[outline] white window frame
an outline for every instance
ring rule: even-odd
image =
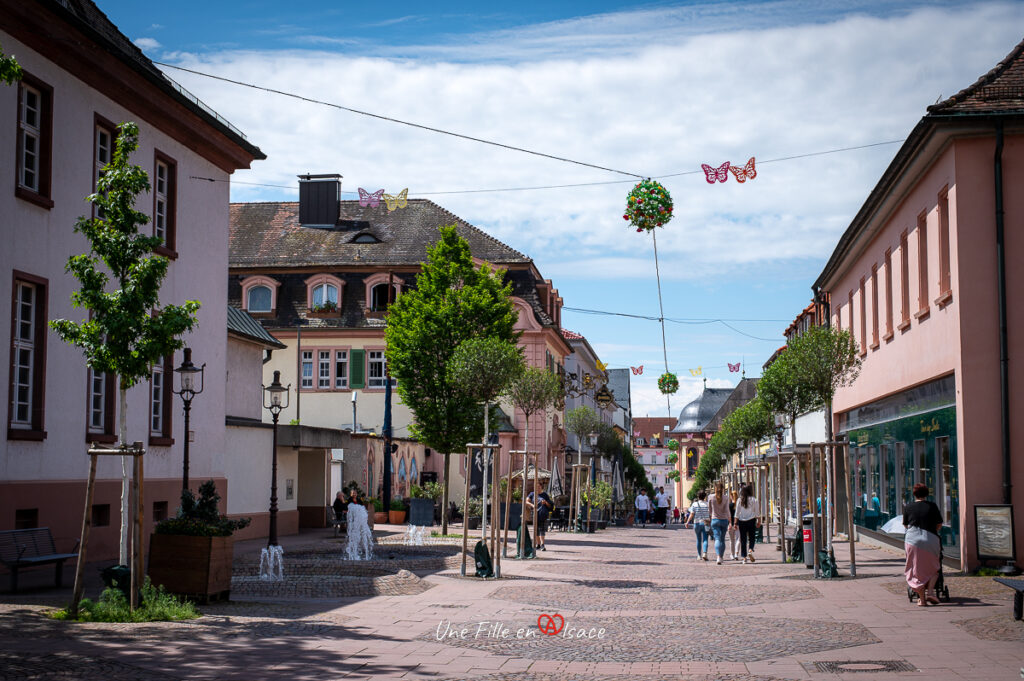
[[[89,384],[88,419],[88,433],[105,434],[106,428],[106,394],[107,384],[106,375],[88,368]]]
[[[96,184],[93,186],[98,188],[98,182],[103,176],[103,168],[111,162],[114,148],[114,139],[110,131],[106,125],[98,123],[95,126],[95,156],[94,160],[95,168],[95,180]],[[105,136],[107,138],[105,146],[102,140]]]
[[[348,350],[336,350],[334,352],[334,362],[333,366],[334,372],[334,389],[347,389],[349,386],[349,354]]]
[[[255,313],[269,313],[273,311],[273,290],[269,286],[262,284],[258,284],[247,289],[246,294],[246,310]],[[258,308],[253,306],[251,298],[253,292],[265,288],[267,297],[267,304],[265,308]]]
[[[162,362],[154,365],[151,375],[150,394],[150,430],[151,436],[160,437],[164,437],[164,381],[166,377],[164,374],[164,367]]]
[[[319,307],[328,302],[333,302],[336,307],[339,305],[338,296],[338,287],[331,283],[326,282],[315,285],[312,289],[311,299],[313,307]],[[334,293],[334,300],[332,301],[329,294],[332,289]],[[317,300],[318,292],[320,295],[320,301]]]
[[[367,350],[367,369],[366,384],[367,388],[384,388],[386,385],[386,360],[384,350]],[[379,366],[379,376],[375,376],[374,366]]]
[[[12,395],[10,427],[20,429],[32,429],[32,416],[34,395],[33,388],[35,381],[36,346],[35,329],[36,323],[38,287],[34,284],[23,281],[16,281],[14,322]],[[27,383],[18,380],[23,371],[27,371]],[[24,418],[19,417],[19,409],[24,409]],[[23,329],[27,329],[27,333],[23,333]]]
[[[314,389],[314,356],[312,350],[302,350],[301,361],[301,367],[300,388],[304,390],[310,390]]]
[[[154,191],[155,200],[153,222],[153,235],[162,239],[164,247],[168,245],[168,213],[169,209],[168,190],[170,178],[170,166],[165,162],[158,159],[155,164]]]
[[[318,390],[329,390],[332,385],[332,362],[331,351],[321,349],[317,351],[317,380],[316,384]]]
[[[37,88],[22,82],[21,110],[19,118],[19,130],[21,154],[18,171],[18,185],[36,193],[41,193],[42,128],[42,124],[45,114],[43,93]],[[31,107],[29,103],[30,95],[35,98],[35,106]],[[26,176],[30,171],[33,175],[31,182]],[[35,118],[34,124],[29,121],[30,114]]]

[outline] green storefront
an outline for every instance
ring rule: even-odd
[[[959,490],[954,375],[949,375],[840,415],[840,432],[846,434],[850,443],[848,464],[853,484],[854,523],[864,529],[881,533],[887,522],[902,515],[902,507],[912,500],[911,490],[916,483],[924,483],[932,494],[928,497],[938,505],[945,521],[942,534],[945,556],[952,557],[959,555]],[[884,534],[902,539],[902,529]]]

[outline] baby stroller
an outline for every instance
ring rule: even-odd
[[[942,564],[943,554],[940,549],[939,572],[935,584],[934,589],[939,602],[946,603],[950,602],[950,596],[948,587],[944,583],[943,568]],[[907,589],[908,600],[912,603],[918,599],[918,593],[908,586]]]

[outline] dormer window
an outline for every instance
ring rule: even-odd
[[[317,308],[327,305],[332,305],[337,306],[338,300],[338,288],[331,284],[324,283],[314,286],[312,290],[312,307]]]
[[[306,279],[307,291],[307,307],[314,312],[333,312],[339,310],[344,283],[336,277],[330,275],[322,274]]]
[[[248,312],[254,314],[273,314],[276,308],[276,293],[279,282],[269,277],[263,276],[251,276],[242,280],[242,294],[243,308]]]
[[[384,272],[380,272],[365,278],[366,295],[365,308],[370,311],[383,312],[387,309],[389,302],[394,302],[402,291],[402,280],[394,275]],[[389,285],[394,289],[389,299],[388,293]]]
[[[380,243],[380,240],[378,239],[372,234],[364,232],[359,234],[353,239],[352,243],[361,244],[371,244]]]
[[[373,311],[385,311],[389,303],[388,296],[388,285],[385,283],[374,286],[371,290],[371,304],[370,309]]]

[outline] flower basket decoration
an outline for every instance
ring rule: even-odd
[[[674,470],[666,473],[666,480],[671,480],[675,482],[679,482],[681,478],[681,474],[678,470]]]
[[[673,438],[668,440],[666,444],[667,448],[673,452],[679,451],[681,445],[678,440]]]
[[[678,454],[675,452],[671,452],[666,458],[666,462],[670,464],[675,464],[678,460]]]
[[[658,387],[661,393],[668,395],[676,393],[679,387],[678,377],[674,373],[666,372],[658,378]]]
[[[629,193],[623,219],[627,220],[638,232],[651,231],[657,227],[662,227],[671,220],[673,212],[673,202],[667,189],[660,183],[649,179],[645,179],[636,185]]]

